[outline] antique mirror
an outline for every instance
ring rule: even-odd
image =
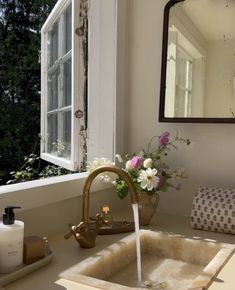
[[[235,123],[235,0],[172,0],[167,3],[164,13],[163,41],[162,62],[160,103],[159,122],[165,122],[226,123]]]

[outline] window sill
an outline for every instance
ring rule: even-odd
[[[21,206],[23,210],[26,210],[46,205],[79,196],[81,196],[83,192],[83,188],[87,175],[86,171],[85,173],[79,173],[66,175],[31,181],[15,184],[9,185],[5,185],[0,187],[0,199],[2,207],[3,208],[8,205],[14,205]],[[94,180],[92,187],[92,191],[96,191],[105,189],[110,188],[110,185]]]

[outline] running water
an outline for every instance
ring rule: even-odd
[[[133,211],[134,217],[135,229],[136,239],[136,243],[137,263],[137,274],[138,282],[137,280],[138,285],[136,285],[142,289],[154,289],[159,290],[164,289],[168,287],[168,283],[166,281],[162,282],[156,281],[142,281],[142,276],[141,257],[140,237],[139,223],[139,219],[138,204],[132,204]]]
[[[142,283],[142,276],[141,261],[141,257],[140,240],[139,223],[139,217],[138,208],[138,204],[132,204],[134,217],[135,228],[136,238],[136,244],[137,262],[137,272],[138,282],[138,286],[141,287]]]

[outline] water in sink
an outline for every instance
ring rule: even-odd
[[[174,259],[161,257],[154,255],[146,254],[142,256],[142,279],[145,288],[159,289],[178,290],[184,290],[189,288],[191,283],[202,271],[204,267],[203,265],[200,265],[189,263]],[[131,287],[138,287],[137,281],[136,268],[136,263],[134,262],[128,265],[117,273],[114,274],[107,279],[107,281]]]

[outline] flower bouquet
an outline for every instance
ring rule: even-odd
[[[179,180],[187,177],[184,169],[182,168],[171,169],[163,160],[172,149],[176,150],[178,144],[183,144],[190,145],[190,140],[185,138],[179,137],[177,132],[176,137],[171,138],[169,132],[165,132],[159,136],[153,136],[146,146],[146,148],[137,153],[121,155],[116,153],[117,165],[127,172],[130,176],[139,194],[140,202],[144,195],[147,195],[149,200],[155,196],[156,200],[154,206],[155,208],[159,199],[158,192],[166,192],[170,186],[176,189],[180,188]],[[126,197],[128,193],[128,186],[125,181],[121,179],[115,174],[104,173],[99,176],[105,182],[111,183],[116,187],[116,191],[119,197],[122,199]],[[104,158],[96,159],[92,162],[88,164],[88,172],[91,172],[100,166],[105,165],[114,165],[114,163]],[[147,203],[146,197],[143,203]],[[148,224],[148,222],[144,222],[143,224]]]
[[[147,145],[145,150],[144,148],[138,153],[122,155],[117,154],[116,157],[120,166],[129,173],[135,185],[138,192],[145,191],[150,196],[160,191],[164,192],[168,191],[168,187],[173,187],[177,189],[180,187],[179,180],[186,177],[185,169],[181,168],[171,169],[163,160],[172,149],[177,149],[177,144],[183,144],[190,145],[190,140],[178,136],[178,133],[171,141],[169,132],[165,132],[159,136],[153,136]],[[118,196],[122,199],[128,194],[128,188],[125,182],[119,179],[112,182],[116,187]]]

